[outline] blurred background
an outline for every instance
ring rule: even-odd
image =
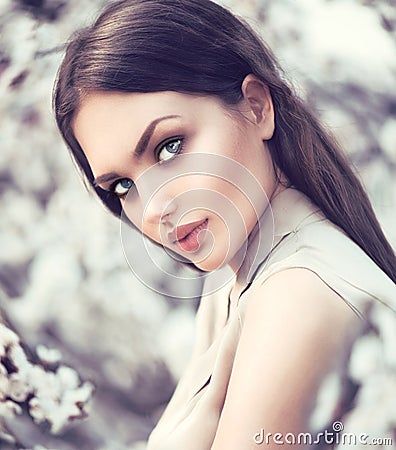
[[[120,226],[82,185],[57,131],[51,109],[51,91],[64,44],[73,31],[92,22],[105,0],[0,0],[0,305],[4,325],[0,327],[0,448],[143,450],[148,435],[170,397],[190,353],[194,337],[194,317],[197,301],[161,297],[136,280],[125,261],[120,238]],[[246,19],[269,43],[298,91],[313,107],[338,137],[368,190],[381,223],[392,244],[396,244],[396,5],[393,0],[229,0],[221,2]],[[378,314],[377,333],[357,346],[351,371],[365,396],[361,396],[345,420],[365,423],[368,414],[379,411],[370,427],[381,433],[392,433],[396,427],[396,410],[390,399],[396,398],[396,328],[394,318],[387,312]]]

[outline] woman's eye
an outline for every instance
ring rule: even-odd
[[[176,139],[171,141],[170,141],[161,147],[158,153],[158,160],[161,161],[165,161],[171,159],[181,151],[182,143],[182,139]]]
[[[124,197],[130,190],[134,185],[134,183],[131,179],[127,178],[124,178],[114,183],[111,190],[119,197]]]

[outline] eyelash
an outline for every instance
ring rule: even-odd
[[[112,183],[108,190],[118,198],[121,199],[125,198],[126,196],[134,186],[133,181],[128,178],[122,178],[117,180]],[[173,160],[174,157],[172,157],[167,160],[159,160],[159,155],[166,145],[175,142],[180,141],[180,146],[178,150],[174,155],[175,156],[182,154],[184,149],[184,137],[174,137],[164,141],[155,148],[154,152],[159,164],[165,164]],[[118,184],[124,180],[128,180],[132,181],[133,185],[128,189],[128,191],[123,194],[116,194],[115,190]]]

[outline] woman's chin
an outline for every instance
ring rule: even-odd
[[[222,256],[216,256],[212,254],[208,257],[204,259],[200,260],[192,260],[193,264],[199,269],[205,272],[209,272],[217,270],[223,267],[227,264],[227,260]]]

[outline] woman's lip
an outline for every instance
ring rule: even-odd
[[[170,242],[175,243],[182,240],[194,230],[198,227],[204,224],[209,219],[205,219],[203,220],[195,221],[187,224],[178,226],[177,228],[168,234],[168,238]]]
[[[192,230],[181,239],[176,240],[178,246],[183,250],[187,252],[193,252],[197,251],[205,238],[205,230],[207,230],[208,218],[193,228]]]

